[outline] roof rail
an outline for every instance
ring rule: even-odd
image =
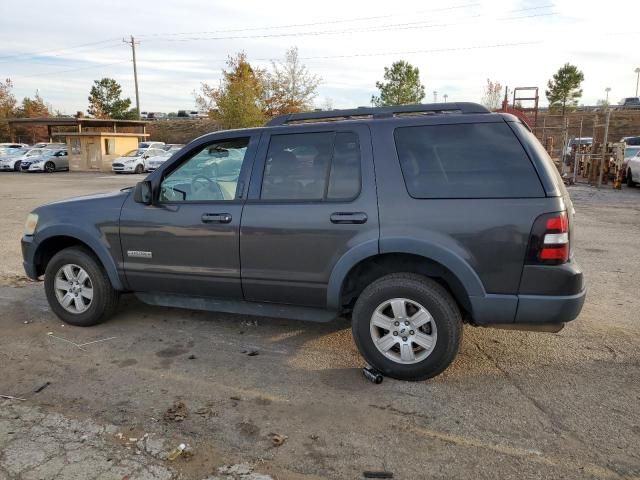
[[[294,122],[301,122],[317,120],[340,119],[350,119],[355,117],[389,118],[399,114],[424,113],[432,114],[443,113],[460,113],[465,114],[490,113],[490,111],[483,106],[475,103],[467,102],[460,102],[456,103],[444,103],[420,104],[380,107],[371,108],[367,107],[361,107],[353,109],[306,112],[282,115],[273,118],[266,126],[276,126],[283,125]]]

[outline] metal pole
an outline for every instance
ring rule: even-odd
[[[604,168],[605,156],[608,138],[608,133],[610,120],[611,110],[607,108],[607,113],[606,115],[604,137],[602,147],[602,159],[600,163],[600,168],[597,185],[598,189],[601,186]]]
[[[136,43],[133,35],[131,35],[129,40],[123,39],[123,42],[129,44],[132,49],[132,55],[134,75],[135,92],[136,102],[136,106],[138,119],[140,119],[140,110],[139,93],[137,71],[136,54],[135,47]]]
[[[638,94],[638,88],[640,80],[640,67],[638,68],[636,68],[635,71],[637,75],[636,86],[636,90],[635,95],[637,98]]]
[[[579,140],[578,147],[574,160],[573,182],[575,185],[576,179],[578,166],[579,164],[578,160],[578,156],[579,154],[581,159],[582,157],[581,149],[582,145],[581,140]],[[584,116],[581,116],[579,134],[579,138],[581,139],[582,137],[583,121]]]

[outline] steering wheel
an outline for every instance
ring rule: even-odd
[[[196,197],[205,192],[207,193],[206,198],[202,198],[202,200],[224,200],[224,195],[220,186],[218,183],[203,175],[199,174],[194,177],[191,181],[191,188],[192,196]]]

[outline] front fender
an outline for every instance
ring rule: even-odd
[[[38,250],[48,239],[59,236],[70,237],[75,239],[87,245],[94,253],[102,263],[114,289],[119,290],[126,290],[123,280],[119,274],[112,252],[112,248],[105,236],[102,232],[95,228],[91,229],[84,228],[80,226],[68,224],[56,224],[39,229],[34,236],[32,250],[32,262],[37,258]],[[114,248],[120,248],[119,245],[113,247]],[[115,227],[117,232],[117,224]]]

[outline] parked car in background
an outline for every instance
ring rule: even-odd
[[[145,162],[145,171],[150,172],[158,168],[168,159],[174,154],[166,150],[159,154],[155,156],[149,157]]]
[[[69,170],[68,153],[66,149],[59,149],[59,150],[47,148],[43,150],[42,155],[31,157],[22,161],[19,169],[23,172],[44,172],[51,173],[62,170]]]
[[[55,142],[42,142],[40,143],[35,144],[30,148],[38,148],[57,149],[63,149],[67,147],[67,143]]]
[[[138,149],[146,149],[151,148],[164,149],[166,146],[165,142],[147,141],[143,142],[139,142],[138,147]]]
[[[167,151],[169,151],[173,152],[178,151],[184,147],[184,144],[166,144],[164,149]]]
[[[629,136],[621,138],[620,142],[623,143],[628,146],[640,146],[640,136]]]
[[[635,155],[631,156],[628,158],[626,157],[627,149],[625,149],[626,173],[626,182],[629,187],[633,187],[638,183],[640,183],[640,147],[631,147],[637,149],[635,151]]]
[[[569,140],[565,148],[564,155],[566,156],[571,154],[572,149],[574,145],[593,145],[593,137],[577,137]]]
[[[116,173],[133,173],[142,174],[146,169],[146,160],[149,158],[164,154],[166,152],[159,148],[139,148],[129,152],[123,156],[114,160],[112,164],[112,171]]]
[[[39,156],[46,152],[44,148],[27,148],[23,149],[10,149],[5,156],[0,157],[0,170],[6,170],[19,171],[20,169],[21,162],[30,159],[30,158]]]
[[[181,144],[169,144],[165,146],[164,153],[153,157],[149,157],[146,161],[146,171],[149,172],[154,170],[160,166],[175,153],[180,150],[185,146]]]
[[[12,149],[15,149],[28,148],[28,144],[16,143],[0,143],[0,152]]]
[[[622,99],[619,104],[621,109],[640,109],[640,97],[627,97],[623,99]]]

